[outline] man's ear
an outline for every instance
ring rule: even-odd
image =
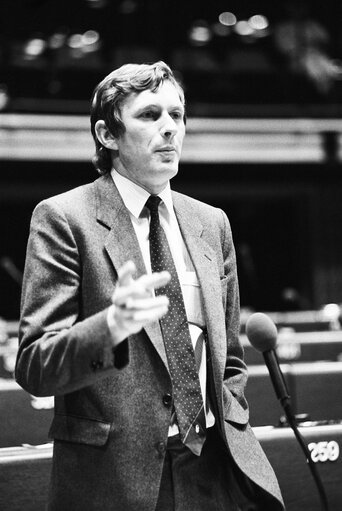
[[[98,120],[95,125],[95,131],[97,138],[102,145],[108,149],[113,150],[118,150],[116,139],[111,133],[108,129],[106,125],[104,120]]]

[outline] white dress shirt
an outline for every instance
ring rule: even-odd
[[[203,335],[203,328],[205,328],[205,320],[202,301],[201,290],[192,262],[181,234],[178,222],[174,211],[170,183],[159,195],[162,200],[159,207],[160,223],[166,235],[175,264],[182,290],[192,343],[194,348],[199,337]],[[140,247],[147,273],[152,273],[151,266],[149,242],[149,234],[150,212],[144,205],[151,194],[113,169],[111,174],[130,216]],[[206,385],[207,375],[205,342],[203,345],[202,358],[199,373],[199,377],[204,405],[206,412],[206,424],[208,428],[216,422],[207,402]],[[178,428],[175,424],[170,427],[169,436],[179,433]]]

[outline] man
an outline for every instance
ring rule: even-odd
[[[96,147],[95,165],[102,176],[93,183],[43,201],[33,213],[25,268],[16,379],[25,389],[36,396],[55,395],[55,416],[50,430],[54,451],[49,510],[202,511],[254,509],[277,511],[284,508],[275,476],[248,424],[248,409],[244,396],[246,369],[239,340],[239,306],[235,256],[228,219],[222,211],[170,190],[169,180],[176,175],[185,131],[184,93],[167,65],[158,62],[151,65],[126,65],[108,75],[96,88],[92,100],[91,125]]]

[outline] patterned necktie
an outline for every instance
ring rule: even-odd
[[[200,455],[205,439],[205,416],[199,378],[196,366],[195,355],[191,340],[181,288],[177,273],[165,233],[160,224],[158,209],[161,201],[160,197],[151,195],[145,204],[151,215],[149,240],[150,244],[151,266],[153,272],[160,272],[166,270],[171,274],[171,280],[167,285],[155,291],[156,295],[166,295],[169,299],[169,311],[160,321],[171,376],[173,393],[173,402],[181,439],[184,444],[196,455]]]

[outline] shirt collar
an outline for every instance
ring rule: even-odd
[[[139,218],[139,217],[146,202],[150,195],[150,193],[126,177],[120,174],[114,169],[112,169],[111,174],[114,182],[121,196],[126,207],[135,218]],[[158,194],[158,195],[162,200],[169,214],[172,215],[173,211],[173,203],[170,185],[169,181],[163,191]]]

